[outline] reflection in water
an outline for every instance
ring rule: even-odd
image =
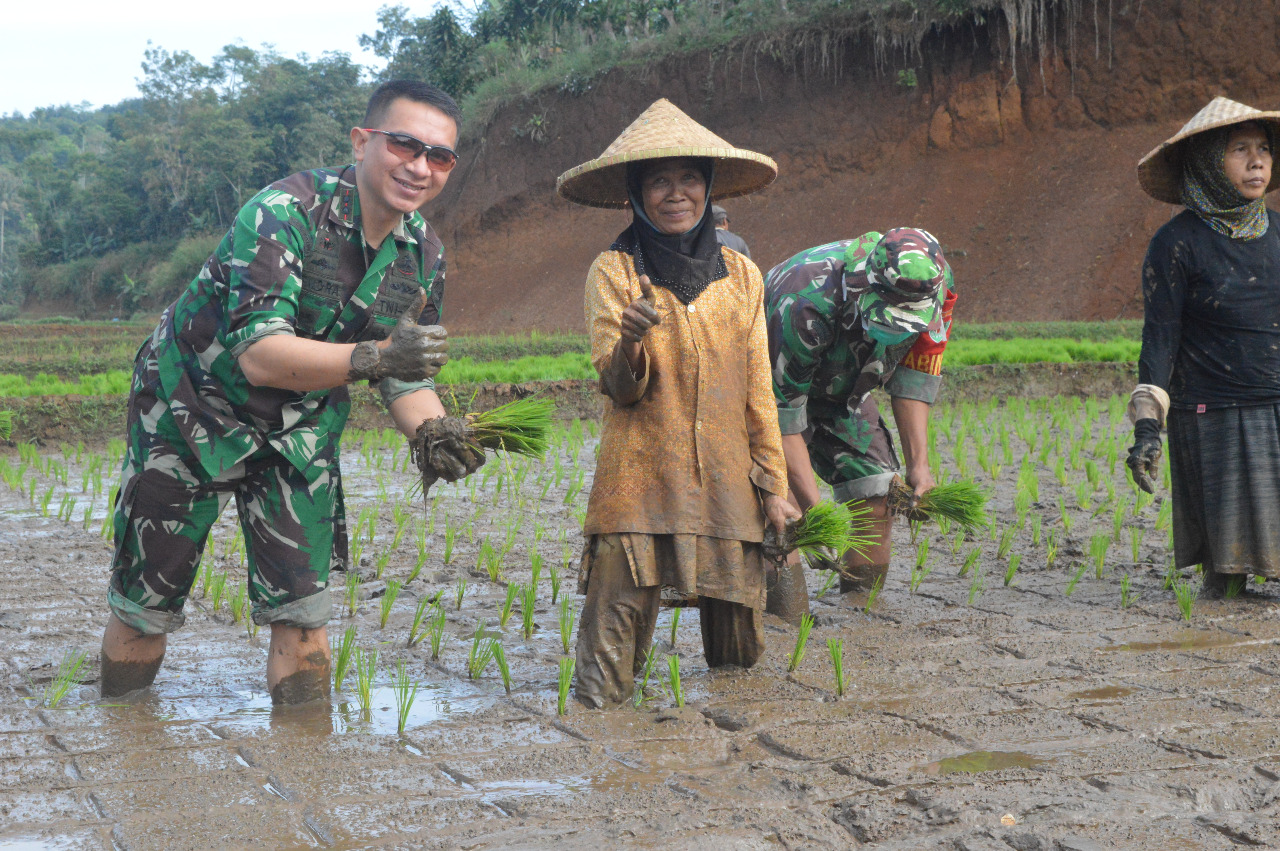
[[[1002,752],[977,751],[940,760],[925,767],[926,774],[943,775],[954,773],[976,773],[1013,768],[1033,768],[1050,763],[1052,760],[1035,757],[1022,752]]]
[[[1099,648],[1104,651],[1148,652],[1157,651],[1185,651],[1238,645],[1243,646],[1272,642],[1268,639],[1264,640],[1245,638],[1236,635],[1198,630],[1183,630],[1176,639],[1160,641],[1142,642],[1133,642]]]
[[[1075,692],[1068,695],[1069,699],[1092,700],[1109,700],[1121,698],[1135,692],[1136,688],[1120,686],[1108,686]]]

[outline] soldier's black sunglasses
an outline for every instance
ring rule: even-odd
[[[424,154],[428,163],[434,168],[447,172],[455,166],[458,158],[453,150],[445,146],[429,145],[410,135],[369,128],[359,128],[366,132],[381,134],[387,137],[387,146],[390,151],[402,159],[411,161]]]

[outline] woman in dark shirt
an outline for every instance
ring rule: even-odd
[[[1263,196],[1280,183],[1280,173],[1272,170],[1272,154],[1280,127],[1280,112],[1262,112],[1219,96],[1198,114],[1181,131],[1139,162],[1139,180],[1152,197],[1187,207],[1155,233],[1143,265],[1144,325],[1138,384],[1128,406],[1136,437],[1127,462],[1139,486],[1152,493],[1161,450],[1160,429],[1168,419],[1175,558],[1176,566],[1202,565],[1205,590],[1222,590],[1229,576],[1261,575],[1280,579],[1280,215],[1266,208]]]

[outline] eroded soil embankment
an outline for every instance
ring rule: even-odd
[[[582,601],[572,592],[582,483],[590,489],[596,442],[569,438],[541,465],[510,476],[494,461],[472,482],[438,486],[420,573],[416,527],[392,536],[413,474],[396,472],[404,454],[347,452],[342,460],[350,518],[373,512],[375,533],[360,564],[354,615],[340,602],[330,634],[354,628],[358,648],[379,654],[369,713],[359,710],[353,677],[329,705],[273,714],[263,690],[266,634],[251,636],[199,582],[154,689],[141,699],[96,703],[96,658],[111,550],[99,535],[103,493],[85,522],[43,516],[38,502],[47,487],[81,501],[81,462],[69,457],[66,481],[33,468],[37,500],[0,486],[0,572],[9,577],[0,632],[0,846],[155,849],[226,847],[437,848],[639,848],[1126,849],[1138,851],[1280,845],[1279,606],[1274,584],[1251,585],[1234,601],[1200,601],[1187,624],[1161,584],[1169,553],[1160,501],[1132,511],[1096,572],[1088,554],[1097,535],[1110,539],[1109,480],[1125,502],[1130,494],[1107,450],[1126,434],[1120,407],[1053,423],[1044,411],[1019,424],[1006,410],[949,416],[937,443],[945,468],[1001,484],[994,504],[999,530],[1016,524],[1015,481],[1025,456],[1039,483],[1030,516],[1002,555],[997,535],[959,536],[924,527],[926,575],[913,594],[907,579],[920,547],[900,526],[889,581],[870,614],[843,604],[810,573],[814,628],[803,662],[787,674],[796,629],[768,618],[766,654],[752,671],[706,669],[695,616],[660,615],[656,637],[660,671],[675,654],[689,705],[677,709],[667,689],[653,688],[644,709],[556,712],[556,680],[563,647],[553,581],[576,612]],[[58,710],[38,706],[54,664],[73,647],[89,652],[84,682]],[[479,625],[506,647],[513,685],[507,694],[493,666],[475,680],[464,669]],[[441,592],[445,600],[444,644],[433,661],[429,640],[406,646],[417,605]],[[527,638],[518,611],[499,627],[506,582],[530,584],[533,554],[544,560]],[[227,512],[214,534],[211,572],[227,572],[230,598],[245,578]],[[421,688],[399,737],[390,677],[400,661]],[[826,640],[842,640],[848,692],[837,697]],[[478,564],[485,543],[504,552],[497,583]],[[390,579],[406,584],[379,627]]]
[[[464,162],[427,214],[445,239],[450,258],[446,321],[458,330],[582,329],[582,284],[591,261],[630,220],[624,213],[579,208],[554,197],[554,178],[564,170],[594,157],[653,100],[665,96],[733,144],[765,152],[780,163],[777,183],[755,196],[727,202],[734,230],[745,237],[764,270],[805,247],[895,225],[923,226],[938,235],[956,269],[962,321],[1139,317],[1138,268],[1149,237],[1175,210],[1143,196],[1135,179],[1135,163],[1217,93],[1265,108],[1280,106],[1280,81],[1253,57],[1280,54],[1280,1],[1050,4],[1043,49],[1020,43],[1013,61],[1004,15],[993,11],[982,25],[931,30],[921,42],[921,54],[880,53],[868,39],[818,32],[791,41],[774,37],[601,75],[583,95],[544,91],[506,106],[464,142]],[[512,132],[537,115],[547,131],[542,144]],[[898,85],[897,70],[913,70],[917,86]]]

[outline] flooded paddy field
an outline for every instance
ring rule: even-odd
[[[364,701],[354,666],[328,705],[273,711],[265,691],[266,631],[252,635],[240,615],[245,569],[232,509],[224,515],[156,685],[133,700],[98,701],[96,676],[111,548],[101,531],[120,446],[0,448],[0,573],[8,579],[0,619],[0,848],[725,848],[1182,849],[1280,846],[1280,597],[1274,584],[1245,584],[1231,600],[1195,599],[1196,576],[1171,574],[1167,490],[1141,502],[1123,471],[1129,436],[1120,405],[1054,399],[997,406],[960,405],[935,411],[934,468],[993,487],[996,523],[974,534],[899,524],[890,579],[867,611],[844,604],[820,573],[808,572],[814,627],[801,664],[787,672],[798,630],[769,617],[767,653],[754,669],[706,669],[694,612],[662,611],[649,692],[638,709],[557,711],[559,665],[573,641],[580,522],[594,467],[593,424],[564,429],[544,463],[495,459],[466,483],[436,486],[426,507],[412,494],[402,439],[372,431],[344,438],[348,525],[358,569],[333,575],[333,642],[353,626],[353,648],[376,656]],[[467,669],[477,632],[502,644],[511,690],[492,661],[473,679]],[[79,649],[86,659],[57,706],[50,688],[62,660]],[[677,655],[686,705],[677,707],[666,680],[667,656]],[[827,639],[842,640],[846,692],[838,696]],[[417,693],[401,724],[394,679],[399,671]],[[507,587],[530,585],[539,562],[527,638],[521,598]]]

